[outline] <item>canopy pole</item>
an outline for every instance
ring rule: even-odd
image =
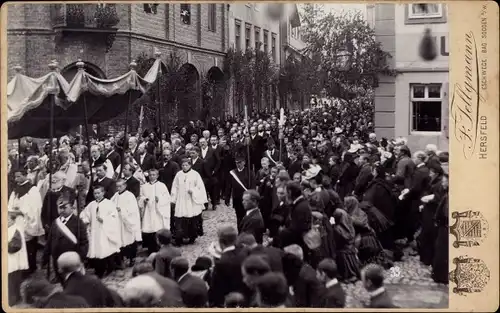
[[[88,125],[88,114],[86,100],[86,89],[83,95],[84,117],[84,124],[86,139],[87,151],[89,164],[91,167],[91,160],[92,160],[91,156],[91,152],[90,137]],[[84,63],[80,58],[76,64],[79,70],[83,71],[84,69]],[[93,176],[92,168],[90,172],[90,177],[89,192],[92,190]]]
[[[118,179],[122,177],[121,176],[125,162],[124,157],[125,153],[125,149],[128,145],[128,127],[129,119],[130,107],[132,104],[132,93],[130,90],[129,95],[129,99],[126,111],[126,116],[124,128],[124,135],[123,140],[124,140],[122,149],[121,154],[121,159],[120,170],[118,174]],[[134,59],[130,64],[130,69],[134,71],[137,65],[137,64]]]
[[[157,85],[157,97],[158,119],[159,123],[158,127],[159,131],[159,139],[160,155],[160,159],[163,164],[163,150],[162,129],[162,122],[161,101],[160,80],[162,73],[161,62],[160,58],[161,56],[161,52],[157,49],[155,49],[155,56],[157,60],[160,60],[159,65],[157,77],[156,81]]]
[[[48,165],[49,171],[49,203],[51,203],[52,189],[52,175],[54,170],[53,167],[53,149],[54,127],[54,111],[56,87],[56,83],[52,78],[51,80],[51,84],[49,92],[50,102],[50,111],[49,130],[50,134],[49,149],[49,167]],[[55,72],[57,67],[57,63],[54,59],[49,65],[50,71]],[[47,279],[51,278],[50,277],[51,271],[50,260],[47,264]],[[50,259],[50,253],[48,258]]]

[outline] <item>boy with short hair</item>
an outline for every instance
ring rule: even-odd
[[[370,302],[368,306],[370,308],[397,308],[397,306],[393,304],[392,300],[392,296],[387,292],[384,286],[384,269],[380,265],[374,264],[368,264],[361,272],[361,278],[363,282],[364,287],[370,295]]]

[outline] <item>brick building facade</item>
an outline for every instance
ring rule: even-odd
[[[202,98],[200,82],[207,76],[215,77],[221,79],[224,56],[227,49],[228,32],[226,3],[183,4],[163,3],[154,5],[136,4],[47,4],[28,3],[24,4],[8,4],[7,22],[8,62],[8,79],[13,78],[15,65],[21,65],[25,74],[32,77],[38,77],[48,72],[47,64],[54,59],[58,61],[63,74],[69,81],[76,71],[75,62],[81,58],[87,65],[87,69],[91,74],[105,78],[117,77],[127,72],[131,61],[144,53],[153,58],[155,47],[161,52],[164,60],[174,51],[181,60],[181,69],[190,73],[196,80],[196,96],[190,105],[194,105],[197,112],[201,111]],[[112,13],[120,21],[105,25],[99,21],[96,11]],[[215,105],[223,107],[226,100],[224,95],[219,95]],[[75,15],[75,9],[81,15]],[[189,14],[188,20],[184,19]]]

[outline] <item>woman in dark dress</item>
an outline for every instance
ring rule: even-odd
[[[338,268],[339,278],[348,283],[355,282],[360,276],[360,265],[355,246],[355,231],[352,220],[348,213],[342,209],[337,209],[334,213],[335,224],[333,228],[336,248],[336,260]]]
[[[421,232],[418,238],[418,252],[422,263],[428,266],[432,264],[434,253],[434,249],[430,249],[434,244],[437,234],[437,228],[433,221],[436,214],[436,210],[443,196],[443,190],[441,182],[444,172],[440,165],[434,165],[430,167],[430,173],[431,181],[422,200],[424,200],[421,209],[422,227]]]
[[[345,209],[352,219],[354,228],[356,233],[355,244],[358,251],[358,257],[362,267],[368,264],[373,263],[381,265],[385,268],[390,268],[392,265],[384,251],[382,246],[377,238],[374,230],[369,225],[367,214],[360,209],[358,201],[356,197],[350,196],[345,198]]]
[[[444,174],[442,180],[442,186],[444,191],[444,195],[440,201],[436,211],[435,221],[437,228],[437,235],[434,248],[434,255],[432,265],[432,277],[435,282],[440,283],[448,284],[449,275],[448,272],[448,255],[449,227],[448,221],[449,217],[448,186],[448,174]]]
[[[359,167],[355,164],[354,159],[354,154],[347,152],[344,153],[341,168],[341,172],[337,184],[337,191],[342,201],[346,196],[351,194],[354,189],[356,179],[358,175],[359,171]]]
[[[372,174],[374,177],[368,186],[363,198],[360,208],[367,214],[370,226],[374,229],[384,249],[392,249],[394,244],[393,227],[393,221],[392,221],[397,203],[397,199],[393,193],[388,181],[385,178],[386,174],[385,169],[382,165],[375,165],[372,170]]]

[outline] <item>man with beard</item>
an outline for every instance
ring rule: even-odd
[[[30,274],[36,272],[36,257],[38,245],[38,237],[43,235],[44,231],[40,217],[42,203],[39,191],[26,177],[27,172],[23,169],[15,169],[14,175],[16,184],[8,202],[8,207],[9,211],[21,212],[24,218],[24,223],[20,229],[24,229],[24,235],[26,242],[26,247],[28,256],[29,272]]]
[[[59,215],[57,201],[62,194],[76,193],[74,190],[64,185],[65,178],[65,174],[62,172],[57,172],[52,175],[51,184],[51,190],[48,190],[44,198],[41,211],[41,219],[44,230],[47,237],[47,235],[53,222]]]
[[[230,191],[232,195],[233,207],[234,207],[237,219],[238,230],[240,230],[240,224],[245,214],[245,211],[243,207],[242,202],[243,194],[246,190],[255,188],[256,183],[254,174],[249,169],[245,168],[245,158],[239,154],[236,158],[236,169],[230,170],[231,180],[231,186]],[[229,200],[229,195],[225,198]],[[225,205],[230,205],[227,201]]]

